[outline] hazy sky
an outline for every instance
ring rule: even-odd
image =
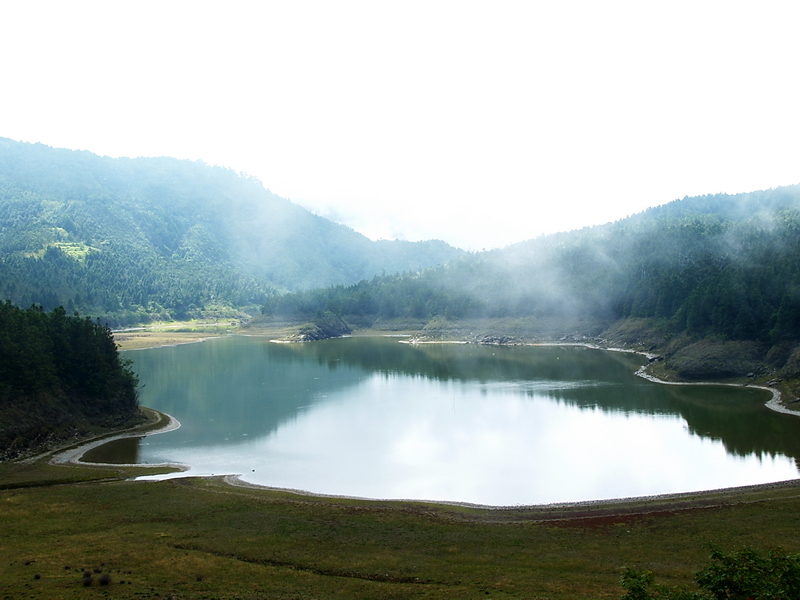
[[[538,235],[610,221],[686,195],[749,191],[800,182],[800,52],[797,45],[800,6],[797,2],[561,0],[516,2],[424,1],[307,2],[100,1],[39,2],[0,2],[0,136],[114,156],[174,156],[223,165],[259,177],[270,190],[375,238],[440,239],[471,250],[502,246]]]

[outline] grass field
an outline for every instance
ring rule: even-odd
[[[758,549],[780,546],[792,552],[800,551],[800,487],[792,485],[686,498],[674,503],[658,500],[612,505],[499,511],[470,507],[403,502],[397,503],[301,496],[285,492],[234,487],[219,479],[182,478],[156,482],[129,481],[126,468],[54,466],[42,461],[29,465],[0,464],[0,475],[8,488],[0,492],[0,588],[4,598],[523,598],[535,599],[620,598],[619,575],[623,566],[652,570],[663,584],[690,584],[692,573],[707,564],[708,542],[729,550],[748,545]],[[92,582],[84,586],[85,571],[90,571]],[[37,472],[44,485],[35,485]]]

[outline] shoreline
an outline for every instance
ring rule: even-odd
[[[170,415],[148,408],[143,409],[150,411],[166,419],[166,425],[150,431],[142,431],[135,428],[106,436],[88,440],[76,446],[54,452],[48,462],[53,465],[63,465],[86,466],[94,465],[105,467],[151,467],[155,468],[170,467],[186,472],[190,467],[177,463],[149,464],[134,463],[130,464],[102,463],[82,461],[83,455],[89,451],[102,445],[121,439],[143,437],[165,433],[178,429],[181,425],[179,421]]]
[[[781,403],[782,394],[777,388],[759,385],[706,381],[687,381],[677,382],[664,380],[648,373],[647,369],[659,355],[630,349],[614,347],[604,347],[593,344],[576,342],[571,343],[547,342],[526,344],[533,346],[579,346],[597,350],[613,352],[622,352],[636,354],[643,356],[651,362],[641,366],[634,374],[642,378],[655,383],[666,385],[691,386],[695,385],[708,386],[743,387],[762,390],[771,393],[771,398],[763,405],[769,409],[778,413],[796,416],[800,416],[800,411],[793,411]]]
[[[800,417],[800,411],[791,410],[781,403],[781,393],[777,388],[757,385],[708,381],[694,381],[674,382],[661,379],[647,372],[647,368],[659,355],[641,351],[619,347],[606,347],[584,342],[531,342],[519,344],[496,344],[501,345],[515,345],[549,347],[573,346],[610,352],[620,352],[640,355],[651,361],[639,368],[634,374],[642,378],[655,383],[666,385],[678,385],[691,386],[695,385],[710,386],[745,387],[752,389],[759,389],[771,393],[772,397],[764,404],[767,408],[776,412]],[[400,343],[419,344],[433,344],[437,343],[450,344],[468,344],[468,341],[448,340],[437,341],[431,340],[409,340]]]
[[[772,397],[763,405],[769,409],[782,414],[786,414],[796,416],[800,416],[800,412],[789,409],[780,402],[782,396],[780,391],[776,388],[758,385],[717,382],[674,382],[663,380],[653,375],[646,372],[646,367],[649,365],[645,365],[635,372],[635,375],[656,383],[667,385],[695,385],[714,386],[737,387],[743,387],[751,389],[757,389],[770,392]]]
[[[226,337],[231,334],[221,335],[209,336],[193,339],[177,340],[160,344],[148,345],[126,348],[120,348],[120,351],[131,351],[153,349],[171,347],[203,342],[212,339]]]
[[[202,342],[212,339],[239,335],[246,336],[271,336],[279,338],[287,334],[289,330],[284,326],[243,328],[240,324],[224,323],[213,323],[193,322],[189,321],[168,325],[134,328],[113,331],[114,339],[120,351],[124,351],[168,347]]]
[[[227,485],[235,487],[296,495],[301,497],[337,500],[351,500],[375,503],[384,503],[395,504],[404,503],[423,504],[497,512],[548,513],[583,509],[600,511],[623,507],[644,509],[648,508],[663,510],[666,505],[677,504],[681,501],[698,502],[718,496],[724,497],[744,493],[796,487],[800,487],[800,478],[757,484],[693,491],[604,499],[569,502],[556,502],[544,504],[491,505],[457,501],[404,498],[374,498],[336,494],[328,494],[297,489],[255,484],[241,479],[241,473],[206,477],[210,479],[219,479]],[[636,510],[637,515],[654,511]],[[721,501],[714,505],[723,505]],[[704,507],[711,506],[705,503]]]

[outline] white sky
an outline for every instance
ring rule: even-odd
[[[374,238],[439,239],[470,250],[498,247],[540,235],[610,221],[686,195],[749,191],[800,182],[800,4],[796,2],[564,0],[538,1],[267,2],[147,1],[0,1],[0,136],[114,156],[175,156],[224,165],[260,178],[270,190]]]

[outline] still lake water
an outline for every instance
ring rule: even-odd
[[[574,347],[494,347],[452,344],[414,345],[399,343],[397,338],[350,338],[300,344],[271,344],[266,338],[234,336],[195,344],[128,352],[143,385],[141,404],[174,415],[182,424],[179,430],[102,447],[90,459],[103,461],[105,452],[120,452],[119,460],[146,463],[178,462],[190,465],[189,475],[241,473],[243,480],[263,485],[347,496],[457,501],[493,505],[515,505],[592,500],[680,492],[772,482],[798,477],[800,418],[774,413],[763,406],[770,394],[760,390],[715,386],[669,386],[651,382],[633,375],[644,359],[636,355]]]

